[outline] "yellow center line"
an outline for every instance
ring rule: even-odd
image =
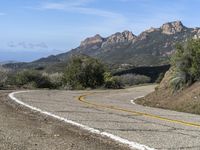
[[[142,112],[131,110],[130,110],[123,108],[115,106],[108,105],[96,103],[94,102],[92,102],[85,100],[85,97],[95,93],[88,93],[90,94],[85,94],[78,97],[78,100],[86,104],[91,105],[96,107],[105,108],[113,110],[121,111],[122,112],[126,112],[131,114],[144,116],[146,117],[153,118],[159,120],[175,123],[187,126],[197,127],[200,128],[200,124],[190,122],[179,120],[167,118],[160,116],[152,114]]]

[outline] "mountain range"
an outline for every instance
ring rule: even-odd
[[[16,61],[9,60],[7,61],[0,61],[0,65],[8,64],[11,63],[19,63]]]
[[[82,54],[97,58],[106,63],[112,65],[119,67],[128,66],[136,66],[134,67],[143,66],[155,66],[167,64],[169,63],[169,56],[174,52],[176,43],[180,43],[192,38],[200,38],[200,28],[189,28],[183,25],[181,21],[175,21],[173,22],[169,22],[164,24],[158,28],[151,28],[147,30],[136,36],[130,31],[118,32],[112,35],[107,37],[103,37],[98,34],[92,37],[89,37],[82,41],[78,47],[71,50],[65,53],[57,55],[52,55],[48,57],[37,60],[30,63],[18,63],[5,65],[8,67],[22,68],[31,67],[44,67],[44,68],[49,66],[62,64],[66,63],[70,56]]]

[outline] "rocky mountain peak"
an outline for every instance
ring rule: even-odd
[[[137,37],[130,31],[124,30],[126,31],[120,32],[118,32],[108,37],[104,43],[102,44],[102,48],[109,48],[109,47],[114,45],[118,45],[122,43],[132,43]]]
[[[176,21],[172,22],[169,22],[162,25],[161,30],[162,28],[162,33],[166,34],[170,34],[168,35],[173,34],[174,34],[178,32],[180,32],[184,30],[184,28],[186,28],[182,23],[181,21]]]
[[[122,34],[123,38],[129,41],[134,40],[136,37],[133,33],[127,30],[123,31]]]
[[[146,40],[149,34],[155,32],[160,31],[160,29],[158,28],[151,27],[150,29],[146,30],[139,35],[136,40],[137,41]]]
[[[93,37],[99,39],[104,39],[98,34],[97,34]]]
[[[107,38],[107,41],[111,41],[116,43],[128,41],[131,41],[137,37],[131,32],[126,30],[120,33],[121,32],[118,32],[116,33]]]
[[[106,42],[111,44],[115,43],[119,43],[131,41],[135,39],[137,37],[131,32],[126,30],[122,32],[118,32],[112,35],[107,38]]]
[[[101,44],[104,40],[104,38],[103,38],[98,34],[95,35],[95,36],[87,38],[83,41],[81,42],[80,47],[83,47],[97,44]]]

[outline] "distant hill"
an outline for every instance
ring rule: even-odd
[[[0,61],[0,65],[2,65],[14,63],[19,63],[16,61]]]
[[[68,52],[53,56],[50,56],[46,58],[42,58],[33,62],[29,63],[10,64],[6,67],[20,68],[33,67],[39,67],[52,68],[52,66],[58,66],[56,67],[62,66],[66,63],[70,56],[79,54],[83,54],[91,56],[99,59],[106,63],[119,67],[128,66],[156,66],[161,65],[168,64],[168,60],[169,56],[173,53],[175,44],[178,42],[182,42],[187,40],[187,39],[200,37],[200,28],[191,28],[185,27],[179,20],[174,22],[169,22],[164,24],[159,28],[151,28],[143,32],[137,36],[133,34],[133,33],[129,31],[125,31],[121,33],[119,32],[112,35],[108,37],[102,37],[98,34],[92,37],[87,38],[81,42],[81,44],[76,48]]]

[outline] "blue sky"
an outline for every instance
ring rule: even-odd
[[[38,58],[52,54],[56,54],[67,51],[78,46],[84,38],[95,35],[97,33],[105,37],[116,32],[120,32],[128,29],[137,35],[141,32],[151,27],[160,27],[163,23],[176,20],[181,20],[185,26],[192,27],[200,27],[200,18],[198,13],[200,4],[200,0],[11,0],[0,0],[0,61],[10,60],[25,61],[31,61]]]

